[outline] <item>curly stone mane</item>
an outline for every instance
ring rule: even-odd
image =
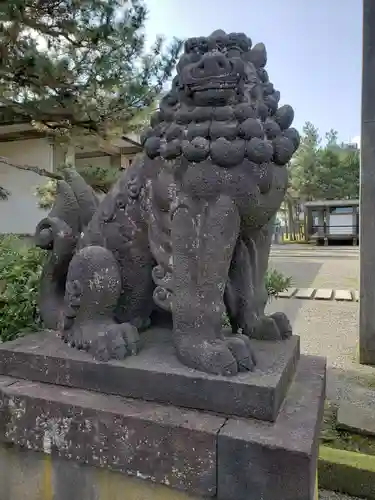
[[[162,98],[159,111],[152,116],[150,128],[145,131],[142,138],[146,154],[151,158],[161,157],[166,160],[173,160],[181,156],[190,162],[198,163],[208,159],[220,167],[230,168],[239,165],[246,159],[258,165],[271,162],[282,167],[288,162],[299,145],[299,134],[294,128],[290,128],[294,117],[293,107],[286,105],[279,107],[280,94],[269,80],[268,74],[265,68],[267,58],[265,46],[261,43],[252,46],[251,40],[244,34],[226,34],[220,30],[205,38],[189,39],[185,44],[185,50],[178,64],[171,91]],[[217,64],[207,69],[205,62],[207,54],[216,53]]]

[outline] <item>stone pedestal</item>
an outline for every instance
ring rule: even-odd
[[[13,377],[78,388],[178,406],[270,421],[275,420],[294,374],[300,354],[299,338],[294,336],[282,342],[251,341],[252,347],[256,354],[257,368],[253,373],[246,372],[235,377],[216,376],[190,369],[183,365],[177,360],[171,340],[171,331],[165,328],[153,328],[141,335],[143,345],[140,354],[121,361],[97,362],[88,353],[71,348],[49,331],[19,339],[10,343],[0,344],[0,373]]]
[[[90,467],[95,477],[105,472],[138,478],[149,491],[144,498],[153,499],[170,498],[216,498],[223,500],[314,500],[314,494],[319,430],[322,417],[325,388],[325,359],[299,355],[298,337],[275,344],[263,342],[253,345],[260,361],[256,372],[232,378],[210,376],[186,368],[169,358],[168,337],[163,348],[164,357],[146,335],[143,355],[120,362],[100,363],[92,361],[88,356],[64,345],[49,332],[3,344],[0,349],[0,441],[10,446],[16,456],[21,448],[44,454],[55,468],[61,461],[68,470],[70,463],[82,470],[82,479]],[[20,482],[26,481],[29,467],[34,467],[40,455],[31,453],[28,464],[20,466]],[[80,500],[93,499],[91,488],[82,489],[80,474],[76,474],[78,490],[81,485]],[[11,500],[28,499],[27,494],[10,492],[10,479],[3,478]],[[138,496],[123,492],[127,499],[135,500]],[[157,335],[163,335],[163,331],[153,331]],[[51,489],[57,488],[51,479]],[[60,499],[74,498],[71,494]]]

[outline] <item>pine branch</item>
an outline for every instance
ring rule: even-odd
[[[0,156],[0,163],[2,163],[17,169],[25,171],[29,171],[34,173],[40,176],[45,177],[56,180],[63,180],[62,176],[53,172],[51,172],[43,168],[38,167],[24,164],[20,164],[13,162],[7,158],[5,157]]]
[[[145,53],[145,43],[144,26],[147,14],[144,0],[45,0],[13,0],[13,2],[0,2],[0,105],[11,107],[15,116],[26,115],[29,121],[42,122],[51,133],[75,135],[83,129],[104,136],[109,128],[124,128],[157,98],[164,84],[170,77],[179,54],[182,42],[176,39],[167,48],[159,36],[149,52]]]

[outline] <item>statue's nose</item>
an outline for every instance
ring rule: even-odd
[[[219,54],[205,54],[199,62],[197,63],[196,68],[201,77],[219,76],[228,73],[230,70],[230,63],[228,59],[222,54],[218,53]]]

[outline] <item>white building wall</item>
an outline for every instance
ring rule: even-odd
[[[37,223],[48,213],[38,207],[35,192],[37,186],[46,182],[46,179],[32,172],[22,171],[4,164],[0,162],[0,185],[12,193],[7,201],[0,201],[0,234],[10,233],[25,234],[33,234]],[[37,166],[52,171],[54,159],[54,146],[45,138],[23,140],[6,142],[0,142],[0,155],[8,158],[16,163]]]

